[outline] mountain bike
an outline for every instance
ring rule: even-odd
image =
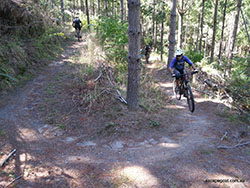
[[[187,103],[190,111],[193,112],[194,112],[195,108],[194,96],[193,95],[191,87],[190,82],[187,77],[189,76],[185,73],[186,74],[182,74],[180,78],[176,78],[176,77],[177,76],[173,75],[174,78],[173,83],[173,91],[175,96],[177,100],[180,100],[183,94],[187,99]],[[191,75],[198,73],[198,71],[193,71],[192,70]],[[179,86],[176,85],[176,81],[178,80],[179,84]]]

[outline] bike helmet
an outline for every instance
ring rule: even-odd
[[[175,56],[179,56],[184,54],[183,53],[182,49],[177,49],[175,53]]]

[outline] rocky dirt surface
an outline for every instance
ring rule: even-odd
[[[123,188],[127,187],[134,188],[163,188],[170,187],[174,188],[223,187],[239,188],[250,187],[250,147],[246,145],[229,149],[217,149],[218,145],[233,146],[241,141],[243,143],[249,140],[249,125],[236,121],[232,121],[220,115],[225,107],[220,101],[204,98],[195,92],[196,109],[194,113],[189,113],[185,99],[178,101],[172,97],[172,80],[166,76],[165,71],[153,70],[157,82],[170,101],[167,108],[155,114],[147,114],[142,110],[135,112],[128,112],[125,105],[115,100],[109,101],[102,106],[97,106],[89,113],[80,112],[74,104],[73,99],[69,97],[70,89],[75,90],[70,85],[70,74],[66,74],[75,66],[69,59],[76,54],[81,47],[86,44],[77,42],[70,46],[59,59],[42,70],[40,74],[24,86],[9,94],[1,97],[0,118],[0,163],[15,148],[17,152],[1,167],[0,176],[0,187],[37,188]],[[151,124],[154,120],[160,124]],[[226,131],[227,135],[221,140]],[[113,105],[104,105],[111,102]],[[153,68],[152,63],[148,68]]]

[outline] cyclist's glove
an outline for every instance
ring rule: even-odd
[[[175,75],[173,72],[172,77],[176,77],[176,73]]]

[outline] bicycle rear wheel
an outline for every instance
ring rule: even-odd
[[[187,101],[189,109],[191,112],[194,112],[195,108],[194,98],[193,95],[190,85],[188,83],[186,91],[187,93],[186,92],[187,97]]]
[[[173,91],[174,95],[178,101],[179,100],[181,99],[181,93],[180,88],[177,87],[176,83],[176,79],[174,79],[173,82]]]
[[[80,40],[80,31],[78,27],[77,29],[77,36],[79,42]]]

